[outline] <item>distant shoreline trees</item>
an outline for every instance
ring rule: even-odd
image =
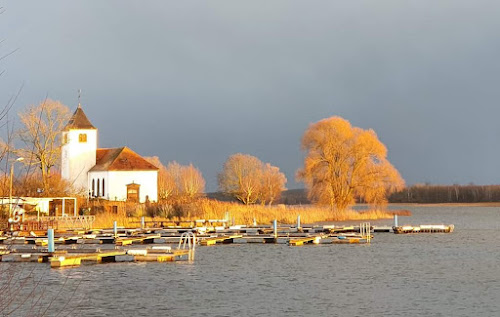
[[[416,184],[395,192],[389,196],[389,201],[392,203],[471,203],[496,202],[500,202],[500,185],[457,185],[459,184],[450,185]]]
[[[308,198],[318,204],[328,205],[335,212],[341,212],[353,204],[359,199],[375,206],[384,206],[387,202],[387,194],[403,188],[404,182],[397,170],[390,164],[386,157],[387,149],[378,139],[374,131],[354,127],[345,119],[338,117],[331,117],[311,124],[304,134],[302,140],[302,148],[306,153],[303,168],[298,171],[297,177],[305,183],[308,193]]]

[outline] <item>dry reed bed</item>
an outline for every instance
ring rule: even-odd
[[[279,223],[286,224],[295,224],[300,214],[302,224],[311,224],[319,222],[342,221],[357,221],[383,219],[390,219],[395,214],[409,216],[410,212],[406,210],[378,210],[356,211],[351,209],[339,212],[333,212],[327,208],[312,206],[292,206],[278,205],[274,206],[252,205],[244,205],[237,203],[227,202],[223,202],[207,199],[202,199],[182,206],[184,212],[182,216],[173,218],[172,221],[193,221],[197,219],[225,219],[227,213],[229,214],[229,218],[237,224],[243,224],[248,225],[253,224],[254,220],[259,224],[270,224],[275,218]],[[128,227],[138,227],[140,223],[141,215],[145,215],[145,211],[140,210],[135,216],[127,216],[125,212],[120,212],[116,213],[106,212],[99,213],[94,224],[94,228],[111,228],[115,220],[119,226]],[[145,221],[165,220],[165,217],[145,217]]]

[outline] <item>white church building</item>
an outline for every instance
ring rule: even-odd
[[[91,123],[79,105],[62,132],[61,174],[63,179],[67,180],[77,189],[82,189],[87,192],[91,198],[102,198],[108,200],[144,202],[147,200],[152,201],[158,201],[158,168],[127,147],[111,148],[97,148],[98,131]]]

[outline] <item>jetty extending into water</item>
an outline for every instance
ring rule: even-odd
[[[113,228],[85,230],[81,229],[67,230],[59,230],[49,229],[45,232],[21,231],[0,233],[0,262],[27,262],[50,263],[51,267],[68,267],[86,264],[121,262],[166,262],[188,260],[194,260],[194,250],[196,245],[209,246],[224,244],[286,244],[292,247],[319,244],[369,244],[375,234],[393,232],[398,234],[405,233],[451,233],[454,229],[454,225],[440,225],[398,226],[396,215],[393,227],[383,226],[373,226],[368,223],[361,223],[355,226],[315,225],[301,226],[299,217],[296,225],[278,225],[276,220],[270,225],[256,225],[251,226],[239,225],[216,225],[216,221],[209,221],[210,226],[199,224],[208,223],[199,221],[192,226],[168,226],[157,228],[148,228],[142,223],[140,228],[121,228],[115,223]]]

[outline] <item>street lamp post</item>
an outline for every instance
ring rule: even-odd
[[[23,161],[25,159],[22,157],[20,157],[11,163],[10,176],[10,183],[9,202],[9,218],[12,218],[12,194],[13,184],[13,180],[14,164],[17,162]]]

